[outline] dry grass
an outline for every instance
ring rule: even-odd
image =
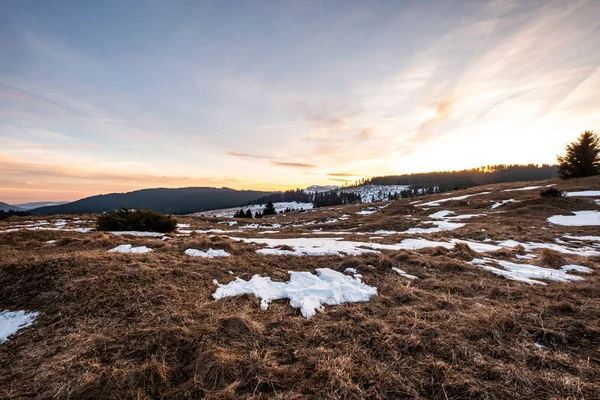
[[[441,399],[600,399],[600,258],[572,256],[539,249],[537,265],[556,267],[568,263],[587,265],[597,271],[579,282],[532,286],[502,279],[465,262],[478,255],[467,246],[369,254],[357,257],[282,257],[256,255],[254,245],[233,242],[222,235],[193,234],[166,241],[148,238],[125,238],[97,232],[86,234],[49,231],[23,231],[0,234],[0,309],[23,309],[41,312],[36,323],[0,346],[0,398],[120,399],[243,398],[307,399],[416,398]],[[378,295],[367,303],[331,307],[307,321],[285,301],[274,302],[263,312],[256,297],[246,296],[212,301],[213,279],[228,283],[232,278],[228,271],[246,280],[254,274],[268,274],[274,280],[287,280],[289,270],[313,271],[324,266],[336,270],[355,267],[367,284],[378,287]],[[585,199],[541,199],[537,193],[511,192],[500,195],[496,191],[471,202],[442,206],[455,210],[458,214],[488,209],[494,198],[522,198],[522,203],[508,204],[497,210],[505,212],[467,221],[469,225],[454,232],[431,235],[427,238],[461,237],[473,240],[504,239],[550,242],[565,231],[547,224],[545,218],[554,213],[594,206]],[[360,226],[360,231],[409,228],[437,210],[421,210],[400,200],[376,214],[359,218],[352,213],[363,207],[333,208],[266,219],[262,223],[299,222],[350,214],[352,220],[317,226],[332,231]],[[221,248],[234,255],[226,259],[199,259],[182,255],[186,248]],[[157,251],[142,255],[109,254],[105,250],[123,243],[149,246]],[[193,224],[195,229],[224,228],[217,220],[186,217],[179,220]],[[284,230],[268,237],[297,237],[314,229],[315,225]],[[523,249],[497,251],[493,257],[513,260]],[[395,266],[420,278],[411,282],[390,270]],[[591,234],[593,228],[569,228],[570,234]],[[397,242],[399,238],[392,235],[381,242]],[[365,236],[348,235],[348,239],[366,240]],[[240,236],[259,236],[255,233],[235,233]],[[51,239],[59,241],[54,246],[44,243]],[[567,185],[591,187],[572,181]],[[4,227],[22,220],[3,222]]]

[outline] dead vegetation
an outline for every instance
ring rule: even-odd
[[[255,253],[257,246],[233,241],[224,234],[192,234],[163,241],[158,238],[120,237],[100,232],[20,231],[0,234],[0,309],[22,309],[41,312],[37,322],[0,346],[0,399],[121,399],[244,398],[307,399],[416,398],[439,399],[600,399],[600,258],[569,255],[545,249],[536,250],[536,265],[554,267],[569,264],[585,265],[596,270],[582,281],[534,286],[503,279],[466,262],[480,256],[464,243],[447,250],[441,247],[412,251],[406,250],[341,257],[262,256]],[[255,274],[264,274],[279,282],[289,279],[288,270],[313,271],[324,266],[339,271],[354,267],[379,292],[370,302],[331,307],[307,321],[286,301],[275,301],[263,312],[256,298],[250,295],[213,301],[214,279],[226,284],[236,276],[246,280]],[[502,197],[523,200],[497,208],[501,213],[470,221],[460,230],[428,235],[428,239],[458,238],[551,242],[565,231],[548,225],[544,219],[553,213],[595,206],[589,199],[541,199],[538,192],[495,192],[491,196],[454,205],[457,215],[484,209]],[[383,229],[404,230],[442,208],[426,210],[407,205],[404,199],[372,215],[356,217],[353,206],[260,220],[260,224],[293,223],[350,214],[353,219],[331,224],[284,229],[268,237],[299,237],[317,227],[332,231],[354,228],[356,232]],[[234,256],[221,259],[200,259],[182,255],[187,248],[226,250]],[[106,250],[124,243],[153,248],[153,253],[138,255],[109,254]],[[212,220],[185,217],[178,220],[193,224],[195,229],[224,228]],[[488,254],[494,258],[515,261],[525,250],[521,247]],[[420,278],[412,282],[391,271],[394,266]],[[570,234],[592,234],[593,228],[569,228]],[[388,236],[380,242],[398,242],[398,236]],[[258,237],[255,231],[230,235]],[[366,240],[365,236],[348,235],[347,240]],[[24,220],[3,221],[3,228]],[[532,211],[526,219],[522,210],[529,207]]]

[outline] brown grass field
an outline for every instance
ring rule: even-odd
[[[456,192],[395,201],[371,216],[354,214],[367,205],[340,206],[261,219],[262,224],[298,224],[316,220],[317,225],[287,226],[272,234],[257,234],[262,229],[231,233],[174,235],[169,239],[117,236],[104,232],[82,233],[52,230],[0,232],[0,309],[38,311],[40,315],[33,326],[23,329],[0,346],[0,399],[269,399],[600,399],[600,256],[582,257],[539,248],[533,261],[515,259],[523,248],[504,249],[492,254],[493,258],[554,268],[575,263],[595,269],[580,281],[565,283],[547,281],[547,287],[508,280],[467,263],[479,255],[467,246],[392,251],[356,256],[265,256],[254,253],[261,246],[234,241],[226,236],[283,238],[339,236],[314,234],[313,229],[336,232],[352,229],[343,239],[395,244],[410,236],[436,240],[447,238],[508,240],[550,243],[564,235],[600,235],[599,226],[576,227],[552,225],[545,218],[580,210],[600,210],[600,206],[590,197],[540,198],[539,190],[502,192],[501,189],[556,183],[559,190],[600,190],[600,178],[596,177],[569,181],[526,182],[484,186]],[[274,301],[266,311],[259,307],[260,299],[248,295],[213,301],[214,279],[224,283],[262,273],[277,281],[287,281],[289,271],[313,271],[324,266],[339,271],[356,267],[366,284],[376,287],[379,293],[368,302],[331,306],[307,320],[285,300]],[[356,233],[383,230],[403,231],[429,219],[428,215],[447,208],[459,214],[486,213],[463,222],[467,225],[456,230],[420,235],[395,234],[372,240]],[[224,224],[220,218],[177,217],[193,229],[238,229]],[[488,191],[492,193],[449,202],[427,210],[408,203]],[[182,254],[187,248],[203,249],[226,249],[232,257],[208,259],[190,257]],[[126,243],[154,248],[149,254],[113,254],[106,250]],[[72,216],[16,217],[0,222],[0,231],[31,220],[65,218],[72,227]],[[420,278],[411,281],[392,272],[394,266]],[[490,210],[492,202],[506,199],[521,200]],[[349,214],[351,218],[324,225],[317,223]],[[94,215],[78,216],[88,222],[80,226],[93,226]],[[568,246],[576,248],[585,244],[573,241]],[[239,225],[256,222],[239,220]]]

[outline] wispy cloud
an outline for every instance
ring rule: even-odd
[[[334,177],[358,177],[359,175],[352,173],[327,173],[327,176]]]
[[[255,159],[270,160],[272,157],[253,154],[238,151],[232,150],[231,151],[227,151],[227,154],[230,156],[247,159]]]
[[[276,161],[272,161],[272,164],[278,166],[284,167],[301,168],[317,168],[317,166],[312,164],[301,163],[291,162]]]

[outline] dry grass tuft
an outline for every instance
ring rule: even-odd
[[[541,257],[539,258],[541,265],[553,268],[559,268],[567,263],[565,259],[562,254],[554,250],[548,249],[541,249]]]

